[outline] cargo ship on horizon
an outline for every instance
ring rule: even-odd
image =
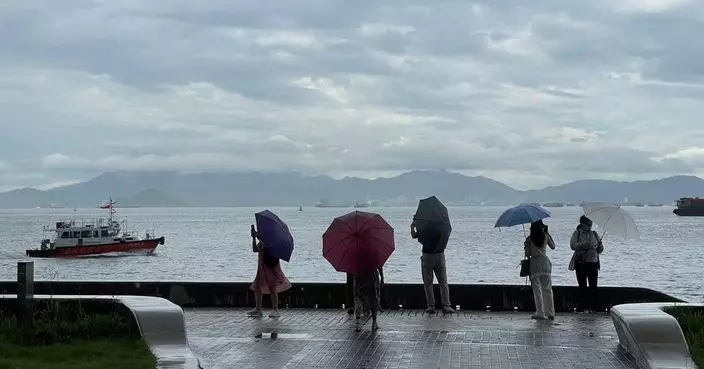
[[[673,213],[679,216],[704,216],[704,199],[688,197],[681,197],[676,203],[676,207],[673,211]]]

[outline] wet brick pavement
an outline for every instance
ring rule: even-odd
[[[606,315],[568,314],[559,315],[555,322],[530,320],[529,314],[521,312],[461,312],[457,314],[430,316],[414,310],[386,311],[379,316],[380,332],[370,332],[371,321],[366,323],[360,333],[353,330],[353,318],[341,310],[312,310],[300,309],[282,310],[282,318],[248,318],[243,309],[186,309],[186,322],[191,349],[200,357],[205,369],[220,368],[236,369],[293,368],[313,369],[364,368],[404,369],[409,368],[488,368],[540,368],[550,369],[573,368],[636,368],[633,359],[618,348],[618,339],[610,318]],[[267,334],[273,331],[279,332],[277,339],[271,339]],[[263,333],[263,338],[255,338]]]

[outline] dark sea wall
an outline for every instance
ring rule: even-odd
[[[210,282],[167,282],[145,281],[139,282],[111,281],[41,281],[35,282],[34,294],[125,295],[142,295],[163,297],[183,307],[250,307],[254,305],[253,294],[249,289],[250,283]],[[454,284],[449,286],[452,305],[458,305],[464,310],[509,310],[530,311],[534,309],[533,296],[529,285]],[[343,304],[349,305],[345,284],[337,283],[294,283],[292,288],[280,296],[282,307],[299,308],[341,308]],[[608,307],[625,303],[648,302],[684,302],[676,298],[651,289],[632,287],[600,287],[599,291],[602,304]],[[410,309],[425,309],[424,287],[420,284],[386,284],[382,290],[382,306],[387,309],[405,308]],[[570,311],[576,307],[578,301],[577,286],[553,286],[556,311],[562,312]],[[0,281],[0,294],[15,294],[17,289],[17,281]],[[435,296],[439,301],[440,295],[436,284]]]

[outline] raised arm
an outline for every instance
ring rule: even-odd
[[[264,243],[255,239],[253,241],[253,252],[257,253],[261,251],[265,247]]]
[[[546,236],[547,244],[550,248],[554,250],[555,249],[555,245],[554,241],[552,237],[549,233],[546,233]]]
[[[601,239],[598,235],[598,233],[594,232],[595,238],[596,236],[597,244],[597,253],[602,253],[604,249],[603,244]]]
[[[530,237],[527,237],[524,242],[524,255],[527,257],[531,256],[530,248],[531,242]]]

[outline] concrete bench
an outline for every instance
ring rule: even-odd
[[[131,311],[135,319],[141,335],[150,348],[156,359],[158,369],[201,369],[199,362],[190,349],[187,338],[183,310],[178,306],[163,298],[143,296],[65,295],[34,295],[35,300],[75,301],[80,300],[92,301],[99,300],[123,305]],[[16,299],[16,295],[0,295],[0,299]]]
[[[682,368],[693,369],[698,368],[691,357],[690,351],[681,328],[677,320],[672,316],[663,311],[664,308],[675,306],[695,307],[704,305],[700,304],[678,303],[639,303],[635,304],[626,304],[614,306],[611,310],[612,319],[618,335],[621,346],[635,358],[639,367],[657,369],[669,369]]]

